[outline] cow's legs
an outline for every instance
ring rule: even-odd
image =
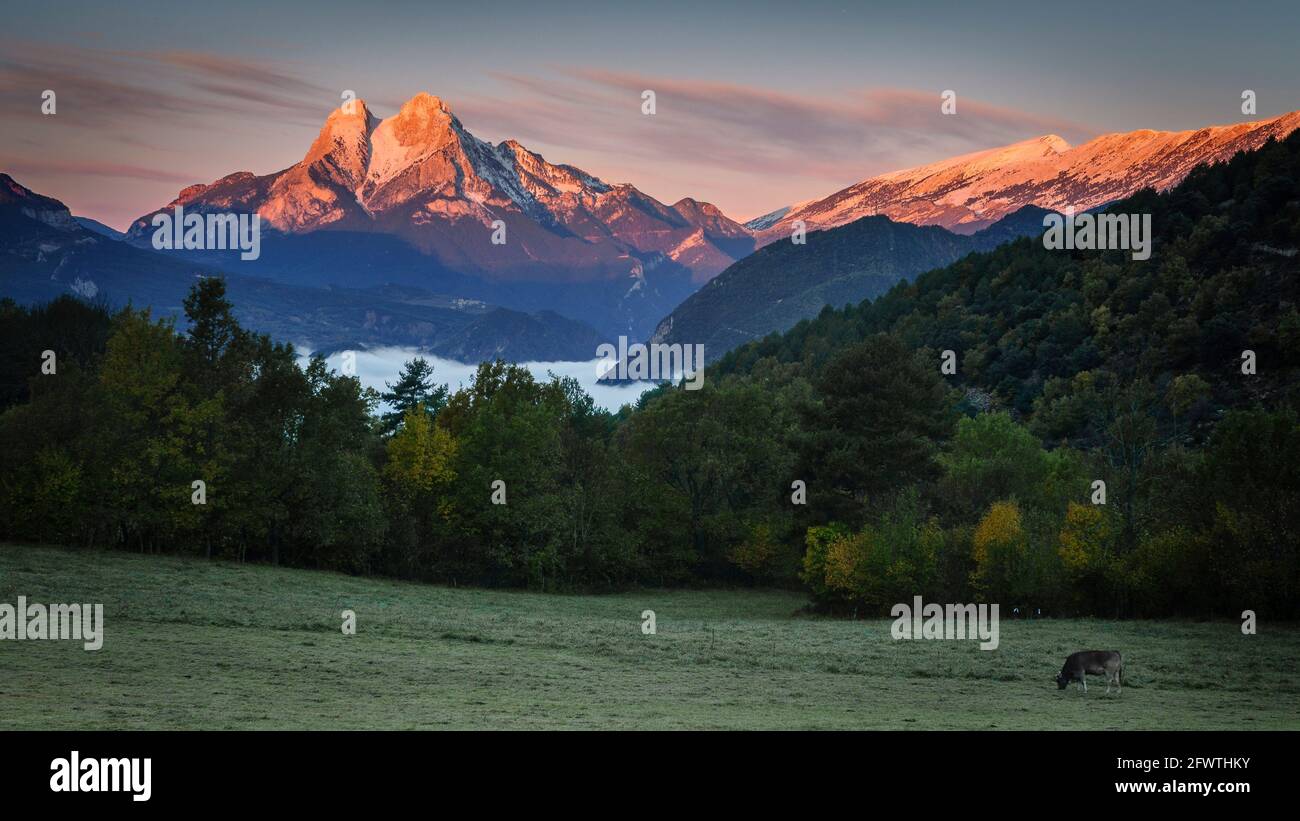
[[[1081,673],[1080,679],[1082,686],[1083,691],[1086,695],[1087,690],[1086,677],[1086,672]]]
[[[1107,687],[1106,694],[1109,694],[1112,682],[1112,674],[1108,672],[1106,675],[1107,681]]]

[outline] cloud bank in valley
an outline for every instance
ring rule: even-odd
[[[434,380],[439,384],[446,385],[451,392],[471,384],[478,366],[437,357],[411,349],[395,347],[386,347],[349,352],[355,355],[355,374],[363,385],[384,393],[387,383],[396,383],[403,364],[414,357],[424,357],[434,368]],[[617,385],[596,381],[597,359],[589,362],[540,362],[520,363],[539,381],[548,381],[551,374],[562,377],[573,377],[601,408],[614,412],[624,405],[635,404],[640,395],[657,385],[649,382]],[[326,363],[337,372],[344,372],[346,350],[326,356]],[[305,367],[309,357],[303,354],[299,361]]]

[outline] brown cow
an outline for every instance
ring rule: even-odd
[[[1107,675],[1107,694],[1113,682],[1117,687],[1118,691],[1122,693],[1122,683],[1123,663],[1121,655],[1118,651],[1093,651],[1074,652],[1066,660],[1061,672],[1055,679],[1059,689],[1064,690],[1071,681],[1078,681],[1082,684],[1083,692],[1087,692],[1086,674]]]

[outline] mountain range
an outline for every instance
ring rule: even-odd
[[[139,248],[115,238],[112,229],[73,216],[62,202],[30,191],[5,174],[0,174],[0,295],[27,304],[44,302],[70,292],[88,299],[151,307],[155,316],[180,316],[184,297],[197,277],[223,275],[239,321],[257,330],[323,353],[356,346],[399,346],[423,348],[439,356],[465,361],[478,361],[499,356],[516,361],[579,360],[588,358],[603,338],[588,325],[544,310],[529,314],[473,300],[436,295],[417,288],[392,285],[369,288],[311,287],[237,274],[175,256]]]
[[[825,306],[839,307],[878,297],[899,282],[933,268],[944,266],[973,251],[985,251],[1018,237],[1042,233],[1044,214],[1073,207],[1077,212],[1094,211],[1147,187],[1165,191],[1182,181],[1196,165],[1220,162],[1300,129],[1300,111],[1269,120],[1181,132],[1140,131],[1102,136],[1073,149],[1059,136],[1051,135],[872,178],[823,199],[786,208],[747,223],[764,248],[731,267],[688,298],[657,325],[652,341],[704,343],[706,359],[713,361],[737,346],[787,329],[818,314]],[[791,242],[798,221],[805,232],[802,245]]]
[[[797,204],[749,222],[748,226],[763,243],[790,237],[795,221],[803,221],[807,230],[839,226],[867,216],[884,215],[896,221],[944,227],[959,233],[971,234],[1028,204],[1059,212],[1071,207],[1080,213],[1128,196],[1147,186],[1163,192],[1181,181],[1193,167],[1206,162],[1221,162],[1241,151],[1255,150],[1270,139],[1282,139],[1300,127],[1299,110],[1268,120],[1176,132],[1144,130],[1103,135],[1076,147],[1054,134],[870,178],[821,199]]]
[[[628,184],[609,184],[573,166],[552,164],[512,139],[493,145],[473,136],[440,98],[421,93],[407,101],[395,115],[379,121],[361,99],[332,112],[301,162],[263,177],[244,171],[183,189],[174,200],[136,220],[127,232],[128,242],[148,246],[154,214],[183,206],[187,212],[256,212],[271,231],[263,246],[271,248],[247,270],[280,279],[287,277],[303,243],[291,239],[331,232],[393,236],[407,246],[391,263],[367,272],[369,244],[336,243],[331,269],[312,272],[316,284],[376,285],[391,281],[443,290],[448,286],[467,296],[525,310],[558,309],[591,322],[603,333],[644,336],[657,320],[700,284],[755,248],[752,233],[709,204],[686,198],[667,206]],[[494,222],[505,225],[504,243],[493,243]],[[286,257],[273,247],[287,245],[296,251]]]
[[[378,119],[361,99],[332,112],[300,162],[268,175],[239,171],[182,189],[174,199],[136,219],[124,234],[70,212],[62,203],[0,175],[0,295],[34,301],[70,291],[154,306],[157,313],[175,314],[193,277],[222,273],[246,325],[318,350],[361,345],[408,345],[455,358],[591,359],[599,342],[622,334],[640,340],[704,342],[709,359],[742,342],[784,329],[830,305],[859,301],[932,267],[1040,229],[1043,210],[1094,209],[1148,187],[1166,190],[1203,162],[1217,162],[1300,128],[1300,111],[1264,121],[1178,132],[1141,131],[1104,135],[1074,148],[1053,134],[876,177],[812,202],[798,203],[741,225],[710,204],[686,197],[668,206],[627,183],[610,183],[573,166],[553,163],[511,139],[493,145],[472,135],[442,99],[419,93],[390,118]],[[242,261],[237,251],[154,251],[152,217],[178,206],[190,213],[258,213],[263,223],[260,257]],[[789,241],[799,223],[809,232],[803,246]],[[499,226],[505,229],[504,244],[492,242]]]

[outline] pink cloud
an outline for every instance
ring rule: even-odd
[[[55,89],[63,116],[81,125],[101,128],[145,121],[192,121],[220,113],[253,117],[271,114],[282,120],[318,122],[327,115],[340,92],[300,79],[294,72],[304,69],[198,52],[111,51],[93,48],[22,44],[3,42],[10,56],[0,64],[0,104],[9,115],[39,121],[41,89]]]
[[[585,170],[604,176],[615,170],[627,176],[620,178],[663,197],[690,195],[712,199],[727,211],[750,217],[797,199],[823,195],[873,175],[1049,133],[1080,141],[1096,133],[1087,126],[958,97],[958,116],[946,116],[940,112],[940,91],[870,87],[833,97],[773,90],[734,84],[655,77],[589,69],[567,69],[555,79],[496,74],[508,93],[451,103],[468,127],[558,148],[569,156],[548,156],[551,161],[595,164]],[[696,190],[658,189],[655,182],[676,178],[696,181]],[[656,93],[656,112],[652,117],[641,114],[641,93],[648,88]],[[723,194],[708,192],[708,179],[724,173],[731,181]]]
[[[91,162],[40,160],[0,157],[0,168],[16,177],[24,175],[95,177],[141,180],[155,182],[190,184],[197,179],[192,175],[171,171],[127,164]]]

